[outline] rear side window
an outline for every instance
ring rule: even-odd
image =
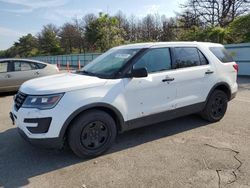
[[[38,63],[33,63],[36,65],[37,69],[42,69],[46,67],[47,65],[46,64]]]
[[[199,57],[198,49],[194,47],[177,47],[173,50],[175,50],[175,68],[180,68],[196,66],[200,65],[200,55]]]
[[[4,73],[8,71],[8,62],[0,62],[0,73]]]
[[[209,48],[212,53],[222,62],[225,63],[233,62],[234,61],[232,57],[224,47],[211,47]]]
[[[147,68],[148,73],[157,72],[171,69],[171,58],[169,48],[158,48],[156,49],[151,49],[148,51],[135,63],[133,68],[135,69],[140,68]]]

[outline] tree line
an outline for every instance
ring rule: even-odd
[[[89,14],[80,19],[74,19],[70,22],[65,23],[59,27],[53,24],[44,25],[42,30],[34,36],[30,34],[23,36],[8,49],[0,52],[0,57],[28,57],[42,55],[52,55],[91,52],[102,52],[114,46],[124,44],[141,42],[168,41],[207,41],[221,43],[225,44],[230,43],[250,42],[250,0],[188,0],[181,6],[182,10],[181,13],[176,13],[176,16],[169,18],[165,15],[153,14],[149,14],[142,18],[132,15],[128,17],[121,11],[112,16],[104,13],[99,13],[99,15]]]

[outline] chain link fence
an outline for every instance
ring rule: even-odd
[[[68,66],[72,69],[75,69],[79,67],[79,63],[81,67],[83,67],[101,54],[102,53],[85,53],[83,54],[75,54],[61,55],[47,56],[43,56],[31,57],[30,59],[38,60],[44,62],[52,64],[56,64],[62,68]]]

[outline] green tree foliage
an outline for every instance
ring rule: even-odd
[[[204,28],[202,29],[196,26],[193,26],[193,27],[186,30],[183,30],[180,36],[180,39],[186,41],[203,41],[208,42],[223,43],[227,43],[226,37],[228,33],[227,29],[220,27],[209,27],[204,29]]]
[[[98,50],[104,51],[112,47],[120,44],[124,42],[123,37],[122,38],[124,31],[122,28],[119,28],[119,22],[117,18],[115,17],[110,17],[110,16],[106,14],[100,13],[99,17],[89,23],[86,28],[86,40],[90,46],[89,47],[93,49]]]
[[[250,42],[250,14],[244,16],[242,16],[235,19],[235,21],[230,24],[228,28],[228,33],[229,33],[227,37],[228,37],[228,42],[234,42],[239,43],[246,42]]]
[[[40,53],[46,55],[52,54],[53,55],[60,54],[61,52],[60,42],[58,34],[59,30],[58,29],[55,25],[51,24],[47,24],[49,25],[44,26],[42,30],[38,35],[38,39],[39,49]]]
[[[18,42],[15,42],[13,46],[7,50],[3,51],[0,52],[0,57],[27,57],[36,56],[38,53],[38,42],[36,36],[35,38],[32,34],[28,34],[19,38]]]
[[[21,57],[26,57],[33,56],[37,55],[38,51],[38,42],[37,38],[31,35],[32,34],[27,34],[29,35],[24,36],[19,39],[19,41],[14,44],[14,47],[17,48],[18,54]]]

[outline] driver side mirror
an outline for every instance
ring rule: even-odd
[[[138,78],[147,77],[148,75],[147,69],[145,68],[139,68],[137,69],[132,69],[131,72],[130,77]]]

